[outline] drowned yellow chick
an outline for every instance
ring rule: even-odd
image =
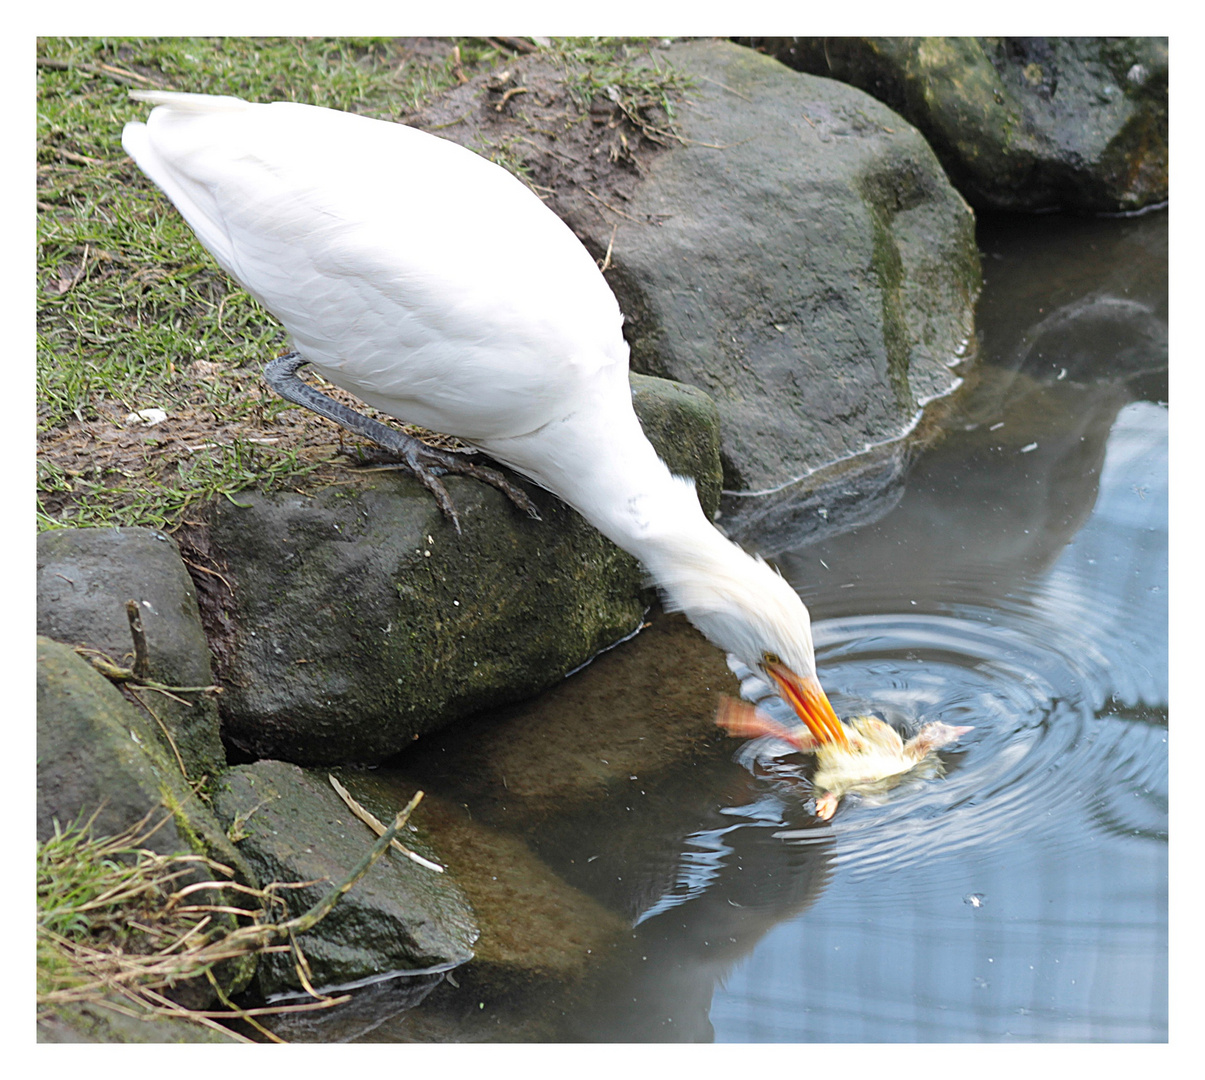
[[[974,729],[968,726],[954,726],[939,722],[928,723],[906,743],[894,728],[874,716],[857,716],[844,723],[834,718],[828,723],[810,723],[805,715],[806,727],[792,728],[780,723],[750,704],[722,697],[715,722],[734,737],[749,738],[770,735],[789,743],[801,752],[815,754],[816,768],[813,777],[816,813],[823,820],[831,819],[842,797],[851,792],[864,795],[882,794],[913,772],[940,773],[941,763],[934,752]]]

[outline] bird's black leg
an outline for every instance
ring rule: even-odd
[[[498,488],[517,506],[534,518],[539,519],[537,508],[525,492],[495,469],[476,465],[461,454],[428,446],[412,436],[367,417],[319,392],[301,380],[296,371],[308,362],[295,352],[271,360],[265,367],[264,377],[269,386],[284,398],[332,420],[353,433],[373,441],[398,458],[398,467],[408,468],[431,493],[444,515],[450,519],[459,533],[460,527],[458,515],[445,487],[438,477],[449,472],[467,475]]]

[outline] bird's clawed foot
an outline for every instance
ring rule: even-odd
[[[469,476],[495,487],[508,497],[514,505],[536,520],[540,520],[538,509],[526,492],[496,469],[474,463],[464,453],[432,447],[411,436],[396,432],[400,440],[406,440],[406,446],[397,445],[387,448],[399,458],[396,462],[377,466],[383,468],[405,468],[412,472],[432,495],[443,514],[450,519],[459,534],[461,530],[457,511],[440,476],[451,473]]]
[[[353,433],[373,441],[392,457],[393,462],[383,467],[409,469],[434,497],[441,511],[461,533],[459,516],[440,476],[449,473],[467,475],[499,489],[518,507],[537,520],[541,518],[534,503],[524,490],[495,469],[475,464],[463,453],[431,447],[410,435],[366,417],[309,386],[296,373],[306,362],[298,353],[292,353],[273,359],[265,368],[265,380],[282,397],[332,420]]]

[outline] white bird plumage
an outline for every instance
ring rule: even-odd
[[[692,480],[673,476],[645,437],[632,407],[621,312],[594,260],[570,229],[522,183],[495,164],[454,143],[403,125],[295,103],[254,104],[230,97],[136,90],[132,96],[155,105],[146,123],[127,123],[122,139],[125,150],[175,205],[217,262],[282,322],[299,354],[332,382],[388,415],[460,438],[559,496],[644,565],[672,609],[681,610],[712,642],[754,668],[788,670],[828,704],[816,681],[809,612],[780,574],[723,537],[702,513]]]

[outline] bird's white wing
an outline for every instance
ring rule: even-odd
[[[612,388],[627,371],[618,305],[593,260],[571,231],[523,184],[494,164],[455,144],[401,125],[291,103],[249,104],[234,99],[155,95],[169,103],[153,110],[147,124],[128,124],[122,142],[138,164],[169,196],[217,261],[283,322],[301,353],[334,381],[395,416],[476,441],[523,433],[562,416],[603,381]]]

